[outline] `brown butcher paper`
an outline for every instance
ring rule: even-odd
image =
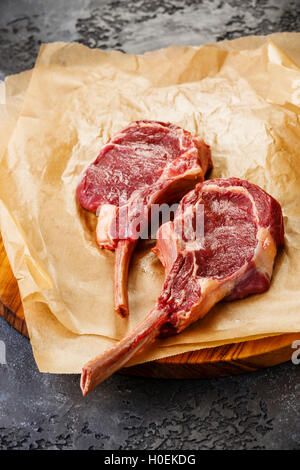
[[[172,47],[138,56],[89,49],[79,44],[54,43],[42,46],[34,71],[8,78],[0,90],[0,227],[8,256],[19,285],[32,346],[39,369],[44,372],[78,373],[85,362],[102,352],[138,324],[153,307],[163,283],[164,271],[158,259],[151,251],[151,242],[140,242],[132,261],[129,280],[130,318],[122,319],[113,312],[113,275],[114,253],[97,248],[95,236],[96,216],[81,209],[76,202],[75,190],[81,174],[110,136],[133,120],[144,119],[170,121],[200,135],[211,147],[214,169],[211,177],[238,176],[259,185],[279,201],[283,210],[286,235],[284,248],[277,257],[272,283],[268,292],[239,301],[219,303],[206,317],[179,335],[159,341],[131,363],[137,363],[197,349],[271,335],[300,331],[300,125],[299,121],[300,97],[300,34],[278,34],[271,37],[253,37],[198,47]]]

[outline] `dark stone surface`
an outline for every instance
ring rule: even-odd
[[[0,365],[0,449],[158,449],[299,449],[300,435],[299,417],[300,367],[289,363],[270,369],[241,376],[208,380],[163,380],[136,378],[114,375],[84,399],[81,396],[78,376],[40,374],[35,365],[29,342],[0,319],[0,338],[7,344],[7,365]]]
[[[128,53],[139,53],[171,45],[195,45],[252,34],[266,34],[279,31],[298,31],[300,27],[300,0],[231,0],[227,1],[219,0],[86,0],[0,0],[0,79],[6,74],[16,73],[32,66],[41,42],[62,41],[79,41],[91,47],[99,47],[105,49],[119,49]]]
[[[197,380],[169,381],[134,378],[115,375],[85,399],[81,397],[77,376],[38,374],[29,343],[0,318],[0,340],[5,342],[7,350],[7,365],[0,365],[0,449],[208,449],[300,449],[300,367],[289,363],[256,373],[235,377],[203,381]],[[58,40],[69,41],[77,40],[92,47],[121,50],[131,53],[138,53],[172,44],[181,45],[203,43],[250,34],[265,34],[278,31],[297,31],[300,27],[300,1],[263,0],[259,1],[185,0],[132,0],[126,1],[66,0],[0,0],[0,79],[11,73],[15,73],[32,66],[40,43]]]

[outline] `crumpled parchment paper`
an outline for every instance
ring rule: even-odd
[[[300,331],[300,119],[300,34],[278,34],[271,37],[253,37],[198,47],[172,47],[138,56],[89,49],[79,44],[54,43],[42,46],[34,70],[7,79],[0,89],[0,227],[8,257],[19,285],[32,346],[39,369],[44,372],[78,373],[85,362],[106,349],[132,329],[152,308],[162,286],[164,273],[159,261],[151,251],[149,242],[141,242],[132,260],[129,283],[129,293],[131,314],[128,320],[121,319],[113,312],[113,271],[114,253],[98,249],[95,239],[96,217],[83,211],[76,203],[75,190],[82,171],[97,155],[101,146],[110,136],[133,120],[146,119],[170,121],[200,135],[211,147],[214,164],[213,177],[238,176],[261,186],[282,204],[286,234],[285,249],[277,256],[271,288],[268,292],[239,301],[219,303],[205,318],[179,335],[158,342],[131,363],[137,363],[197,349],[277,334]]]

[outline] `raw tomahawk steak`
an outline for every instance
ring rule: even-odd
[[[77,198],[84,208],[98,213],[97,240],[101,247],[116,250],[115,273],[115,310],[124,317],[128,315],[127,281],[130,258],[141,233],[148,224],[151,207],[155,204],[177,201],[200,181],[204,180],[205,173],[212,167],[209,147],[200,139],[179,127],[172,124],[152,121],[136,121],[112,138],[101,150],[97,158],[87,169],[77,189]]]
[[[166,277],[161,294],[153,310],[139,326],[113,348],[89,363],[84,367],[81,379],[81,386],[84,395],[125,364],[142,349],[159,337],[179,333],[193,322],[204,317],[215,304],[223,299],[229,300],[242,299],[250,294],[261,293],[267,290],[270,284],[275,256],[284,239],[282,212],[279,203],[257,186],[236,178],[211,180],[201,183],[183,198],[176,212],[174,221],[162,225],[158,232],[156,251],[166,271]],[[199,230],[196,218],[202,212],[204,221],[204,236],[198,236]]]

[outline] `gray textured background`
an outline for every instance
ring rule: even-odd
[[[37,371],[29,343],[0,319],[0,340],[5,341],[7,348],[7,365],[0,365],[0,449],[300,449],[300,367],[289,363],[267,370],[242,376],[204,381],[196,380],[169,381],[126,377],[115,375],[85,399],[81,397],[77,376],[42,375]],[[300,31],[300,1],[262,0],[233,1],[211,0],[139,0],[135,1],[99,0],[0,0],[0,79],[32,66],[40,43],[58,40],[69,41],[76,40],[95,48],[116,49],[131,53],[138,53],[170,45],[193,45],[252,34],[265,34],[278,31]]]

